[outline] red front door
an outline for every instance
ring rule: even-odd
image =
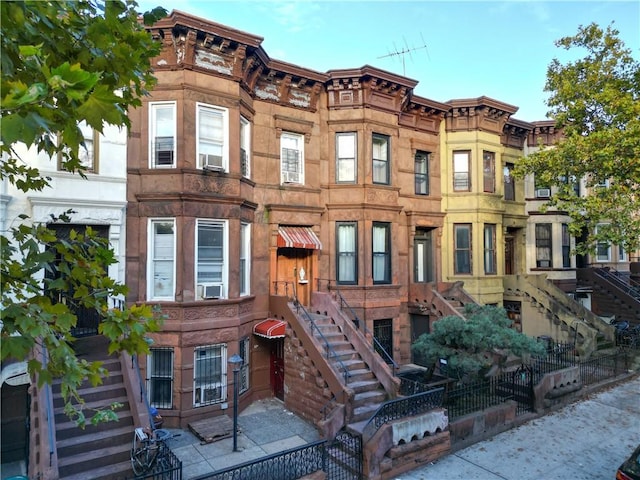
[[[284,339],[277,339],[272,341],[271,358],[271,367],[270,371],[271,375],[271,384],[274,396],[284,401]]]

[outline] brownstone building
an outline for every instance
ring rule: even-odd
[[[128,153],[127,280],[130,290],[129,301],[159,304],[167,318],[162,333],[156,335],[145,369],[149,399],[169,423],[179,424],[227,408],[231,377],[227,359],[237,352],[243,359],[240,375],[241,404],[270,395],[285,397],[285,369],[296,368],[284,361],[284,323],[273,319],[270,295],[286,295],[312,310],[312,293],[338,290],[353,311],[399,365],[410,361],[411,324],[407,304],[411,284],[426,284],[440,278],[438,247],[443,219],[440,206],[439,130],[448,105],[412,94],[417,82],[370,66],[320,73],[269,58],[261,46],[262,38],[174,11],[151,30],[165,45],[153,68],[159,83],[142,107],[131,112],[132,127]],[[416,334],[427,330],[428,316],[417,310],[413,314]]]

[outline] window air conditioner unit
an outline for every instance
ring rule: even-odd
[[[203,169],[218,171],[223,171],[224,167],[222,163],[222,156],[220,156],[209,154],[199,154],[200,161],[200,165],[201,163]]]
[[[160,150],[156,151],[156,165],[160,166],[163,165],[168,165],[169,166],[173,164],[173,151],[171,150]]]
[[[222,285],[212,285],[199,284],[197,287],[197,292],[199,297],[203,299],[214,299],[222,297]]]
[[[551,190],[548,188],[539,188],[541,189],[536,189],[536,197],[539,198],[546,198],[550,197],[551,193]]]
[[[299,172],[282,171],[282,183],[300,183],[300,176]]]

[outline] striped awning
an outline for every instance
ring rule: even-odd
[[[278,232],[277,246],[282,247],[308,249],[314,249],[321,250],[322,246],[320,241],[316,235],[310,227],[302,227],[280,226]]]
[[[256,335],[267,338],[281,338],[285,337],[286,322],[281,320],[271,318],[260,322],[254,326],[253,332]]]

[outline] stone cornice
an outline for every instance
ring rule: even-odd
[[[533,127],[532,131],[528,133],[527,143],[529,147],[534,147],[538,146],[540,142],[546,146],[554,145],[562,137],[562,133],[561,129],[557,128],[555,120],[545,120],[541,121],[532,122]]]
[[[509,118],[518,110],[518,107],[484,96],[480,97],[467,99],[455,99],[445,102],[451,107],[446,116],[446,127],[449,132],[478,130],[487,131],[498,135],[502,135],[504,126]]]
[[[505,124],[501,138],[501,142],[504,146],[522,149],[529,133],[534,129],[534,124],[513,118],[510,118]]]

